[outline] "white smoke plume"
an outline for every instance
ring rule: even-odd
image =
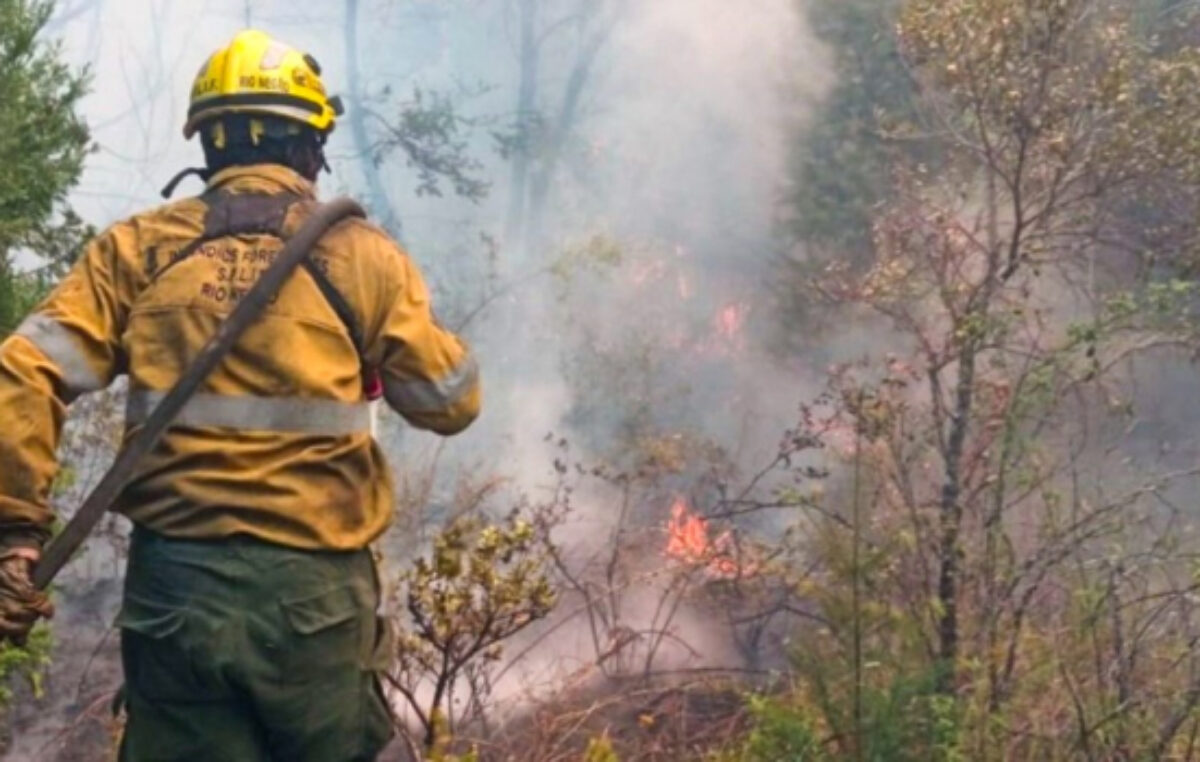
[[[201,163],[199,148],[180,136],[191,80],[204,57],[249,23],[316,54],[333,91],[346,92],[348,52],[356,54],[371,107],[387,118],[390,98],[406,98],[417,88],[471,93],[460,102],[461,112],[485,118],[470,140],[492,191],[481,203],[416,196],[414,177],[398,156],[385,156],[377,172],[403,225],[403,239],[449,313],[464,314],[489,292],[480,284],[494,264],[500,287],[561,259],[563,252],[597,239],[625,254],[619,266],[570,273],[569,285],[553,274],[537,275],[505,291],[465,332],[479,353],[486,386],[484,417],[470,432],[444,443],[389,422],[385,441],[396,466],[428,461],[436,447],[447,469],[492,469],[533,495],[552,478],[550,431],[579,443],[574,455],[585,458],[604,449],[608,421],[580,413],[589,389],[588,364],[571,355],[593,346],[579,336],[583,328],[601,345],[639,335],[648,347],[668,347],[677,357],[704,356],[649,371],[665,402],[651,412],[669,424],[680,419],[750,462],[769,451],[811,382],[803,372],[771,361],[750,329],[762,308],[775,242],[773,223],[790,141],[801,140],[804,115],[830,84],[826,55],[805,24],[795,0],[624,0],[608,3],[610,31],[596,57],[546,205],[543,236],[536,245],[504,240],[512,171],[489,134],[515,119],[519,69],[515,0],[366,0],[359,4],[358,50],[346,51],[345,2],[298,5],[280,0],[181,2],[161,0],[61,0],[50,33],[62,37],[68,60],[91,68],[94,86],[84,108],[98,146],[71,201],[86,220],[100,227],[160,201],[157,190],[179,169]],[[105,636],[95,625],[91,631],[59,633],[60,652],[46,690],[74,703],[76,683],[95,693],[112,671],[80,681],[81,663]],[[366,198],[365,165],[351,130],[341,126],[329,146],[334,173],[320,181],[324,197],[345,191]],[[579,39],[564,33],[543,50],[539,107],[550,117],[558,113]],[[578,519],[598,537],[613,519],[610,507],[591,499]],[[30,759],[52,728],[24,732],[9,759]],[[542,0],[548,24],[593,0]],[[579,642],[565,633],[544,656],[566,659]],[[78,714],[78,705],[62,708],[59,726]],[[97,623],[116,605],[107,599]],[[185,184],[177,195],[196,192],[198,186]]]

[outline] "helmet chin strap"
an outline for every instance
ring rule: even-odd
[[[327,136],[316,132],[313,136],[312,142],[301,143],[297,149],[310,155],[305,157],[306,165],[310,163],[314,165],[309,179],[315,182],[322,169],[327,174],[332,174],[324,149]]]
[[[200,178],[202,181],[207,183],[212,174],[209,169],[192,167],[179,171],[163,188],[160,193],[164,199],[169,199],[174,193],[180,183],[189,176],[194,175]]]
[[[320,144],[297,143],[288,150],[289,164],[303,176],[314,183],[322,170],[330,171]]]

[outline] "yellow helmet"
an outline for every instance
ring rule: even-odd
[[[211,55],[199,72],[192,89],[184,137],[190,139],[204,122],[224,114],[256,114],[276,116],[307,125],[322,133],[332,132],[337,117],[343,113],[340,97],[328,97],[320,77],[321,69],[313,57],[278,41],[258,30],[246,30],[239,33],[230,44]]]

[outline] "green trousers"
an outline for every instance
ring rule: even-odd
[[[134,532],[119,620],[126,685],[127,724],[120,752],[122,762],[344,762],[374,760],[392,735],[391,721],[377,678],[388,651],[384,628],[376,613],[380,590],[369,551],[344,553],[299,551],[244,538],[210,542],[174,540],[139,528]]]

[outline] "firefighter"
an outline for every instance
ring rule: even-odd
[[[470,424],[480,410],[479,372],[466,346],[433,319],[427,287],[409,256],[379,228],[354,218],[334,226],[176,419],[114,507],[134,524],[118,624],[128,713],[120,760],[373,760],[391,736],[391,720],[377,679],[390,648],[377,612],[380,590],[369,545],[389,526],[394,496],[384,457],[371,432],[371,399],[379,395],[413,426],[452,436]],[[199,137],[206,160],[204,193],[120,221],[88,243],[68,276],[0,347],[0,636],[21,641],[38,618],[52,615],[51,603],[30,585],[30,572],[54,520],[47,501],[56,470],[55,453],[67,406],[80,395],[106,388],[119,375],[128,377],[127,432],[136,429],[315,205],[314,180],[326,165],[323,147],[342,110],[338,99],[327,96],[315,59],[258,31],[244,31],[206,61],[195,81],[183,135]]]

